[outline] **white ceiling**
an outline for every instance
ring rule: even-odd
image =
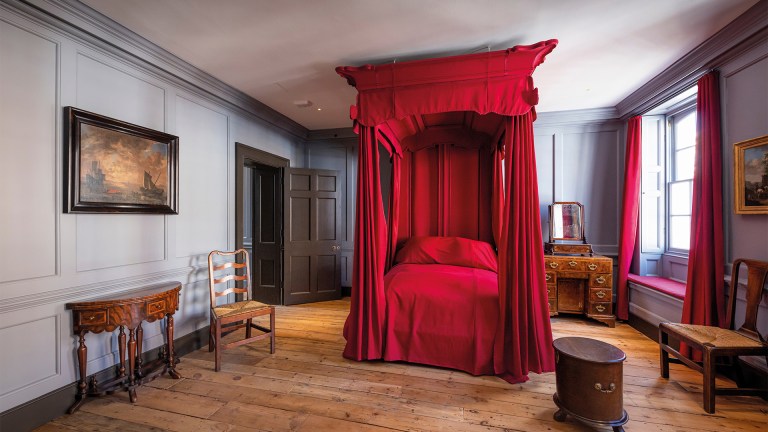
[[[559,45],[533,75],[540,92],[539,112],[612,107],[752,6],[757,0],[358,0],[82,0],[86,4],[184,60],[240,90],[311,130],[351,126],[348,114],[357,92],[333,71],[336,66],[388,62],[502,49],[553,38],[559,39]],[[300,109],[293,101],[310,100],[314,106]]]

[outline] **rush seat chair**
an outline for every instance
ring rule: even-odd
[[[221,367],[221,352],[225,350],[266,338],[270,338],[270,353],[275,354],[275,307],[250,299],[252,286],[249,253],[244,249],[240,249],[233,252],[212,251],[208,257],[208,263],[210,294],[210,328],[209,351],[215,351],[215,371],[219,371]],[[245,338],[225,344],[222,341],[222,337],[234,331],[245,326]],[[270,327],[266,328],[253,322],[253,318],[269,314]],[[232,302],[217,304],[218,298],[230,295],[242,295],[241,299]],[[257,329],[260,333],[253,337],[251,329]]]
[[[731,366],[735,368],[740,382],[742,376],[738,356],[764,356],[768,363],[768,344],[757,330],[757,316],[768,271],[768,262],[744,259],[734,260],[728,303],[727,317],[728,329],[699,325],[664,322],[659,324],[660,360],[661,377],[669,379],[669,353],[678,360],[671,359],[678,363],[683,363],[703,374],[703,405],[705,412],[715,413],[715,395],[756,395],[764,397],[768,396],[768,388],[742,388],[739,382],[739,388],[717,388],[715,383],[717,358],[729,357]],[[748,271],[746,299],[745,320],[742,326],[736,330],[734,324],[736,297],[738,290],[739,271],[742,265],[746,265]],[[703,363],[699,364],[687,358],[669,345],[669,336],[702,352]]]

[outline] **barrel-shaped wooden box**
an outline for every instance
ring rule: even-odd
[[[613,426],[614,430],[623,430],[622,426],[629,419],[623,407],[623,362],[626,357],[623,351],[609,344],[593,339],[578,337],[557,338],[553,343],[556,359],[556,392],[553,398],[560,410],[555,414],[555,420],[564,421],[568,414],[581,421],[602,426]]]

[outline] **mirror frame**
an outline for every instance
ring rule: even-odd
[[[584,206],[578,202],[554,202],[549,205],[549,231],[550,243],[556,240],[567,241],[577,241],[586,243],[586,239],[584,229],[585,223]],[[565,204],[578,206],[579,212],[579,220],[578,237],[555,237],[553,218],[554,214],[553,208],[557,205],[563,205]]]

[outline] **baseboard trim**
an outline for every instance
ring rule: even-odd
[[[0,414],[0,431],[27,431],[32,430],[52,420],[65,414],[68,408],[74,403],[77,387],[77,383],[72,383],[68,385],[8,410]],[[173,340],[177,356],[181,357],[208,344],[209,334],[209,327],[207,326]],[[94,375],[99,382],[105,382],[114,376],[116,367],[112,366],[88,376],[89,381]],[[146,362],[159,356],[160,347],[142,353],[142,357]]]

